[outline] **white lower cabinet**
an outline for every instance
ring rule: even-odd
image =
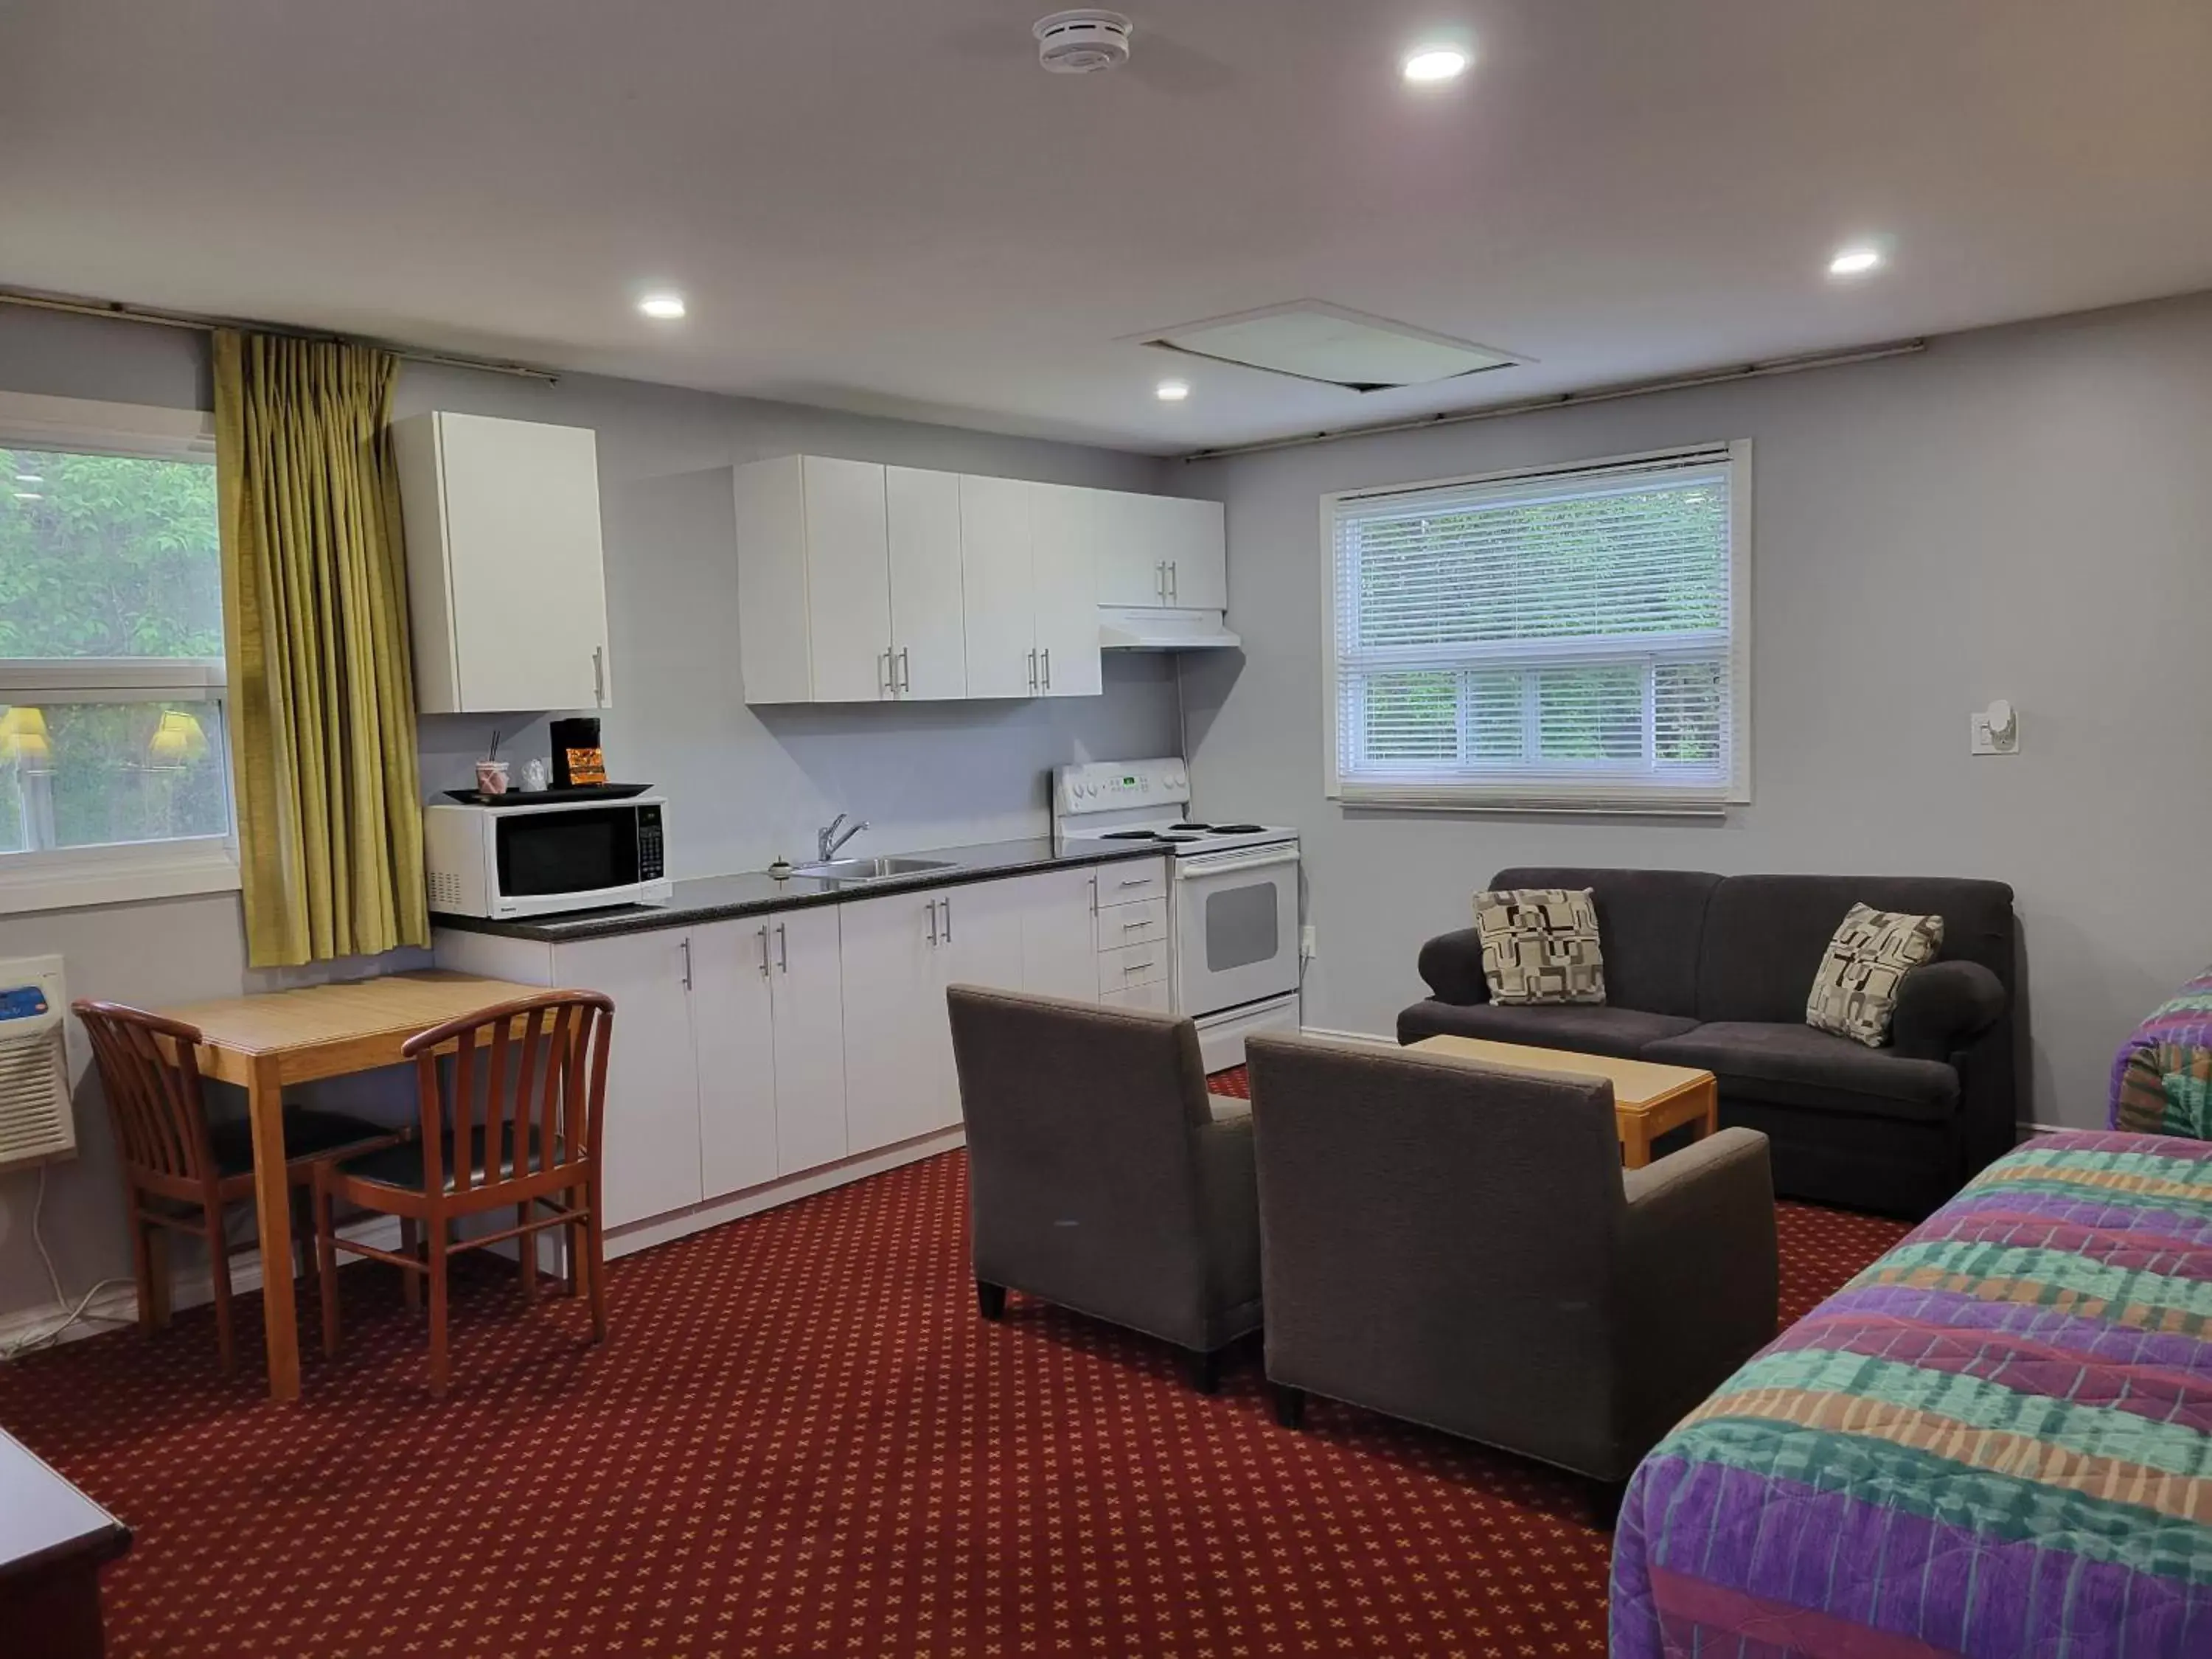
[[[707,924],[692,930],[692,1023],[698,1084],[700,1146],[704,1196],[714,1198],[835,1161],[847,1155],[847,1133],[838,909],[826,906],[755,919]]]
[[[945,989],[959,982],[1098,1000],[1103,975],[1097,878],[1138,869],[1158,879],[1151,862],[1056,870],[559,945],[442,929],[435,940],[438,965],[530,983],[602,990],[617,1002],[604,1126],[605,1224],[623,1228],[957,1127],[962,1118]],[[1141,900],[1115,908],[1131,917],[1147,914]],[[1144,987],[1165,1006],[1166,986]]]
[[[705,1194],[702,1179],[699,1077],[695,1060],[686,960],[689,936],[680,929],[624,935],[556,946],[550,954],[551,984],[602,991],[616,1002],[603,1124],[605,1225],[617,1226],[699,1203]]]
[[[1034,993],[1092,1001],[1097,992],[1093,955],[1096,946],[1097,872],[1091,868],[1054,872],[1024,878],[1017,884],[1026,890],[1023,914],[1023,986]]]

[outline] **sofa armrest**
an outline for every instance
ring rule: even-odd
[[[1946,959],[1909,970],[1901,982],[1892,1025],[1892,1047],[1901,1057],[1948,1061],[1997,1021],[2006,1009],[2007,994],[1995,974],[1980,963]]]
[[[1634,1399],[1624,1402],[1623,1425],[1640,1447],[1648,1447],[1776,1334],[1778,1303],[1778,1269],[1775,1205],[1767,1137],[1753,1130],[1731,1127],[1642,1169],[1623,1171],[1629,1280],[1621,1316],[1626,1375],[1634,1377]]]
[[[1468,928],[1433,937],[1422,946],[1418,960],[1419,973],[1439,1000],[1454,1005],[1472,1006],[1489,1000],[1479,930]]]

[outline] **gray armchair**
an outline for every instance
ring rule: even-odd
[[[1281,1422],[1297,1427],[1310,1391],[1556,1464],[1613,1486],[1669,1428],[1775,1334],[1778,1289],[1775,1216],[1765,1136],[1729,1128],[1638,1171],[1621,1170],[1609,1082],[1507,1070],[1436,1055],[1302,1037],[1249,1038],[1263,1247],[1267,1367]]]
[[[1194,1027],[1188,1018],[957,985],[947,992],[969,1155],[973,1266],[981,1315],[999,1319],[1010,1289],[1152,1335],[1179,1348],[1194,1387],[1212,1392],[1222,1349],[1260,1325],[1260,1261],[1250,1111],[1244,1101],[1208,1097]]]

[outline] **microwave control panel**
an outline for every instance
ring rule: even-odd
[[[659,881],[665,878],[664,843],[661,808],[658,805],[641,805],[636,809],[638,878],[640,882]]]

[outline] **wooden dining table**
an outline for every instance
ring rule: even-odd
[[[295,1401],[301,1389],[291,1258],[291,1212],[282,1121],[286,1087],[400,1064],[406,1039],[456,1017],[515,999],[542,994],[545,988],[434,969],[168,1006],[157,1012],[198,1028],[198,1063],[203,1075],[245,1088],[251,1121],[269,1383],[272,1399]]]

